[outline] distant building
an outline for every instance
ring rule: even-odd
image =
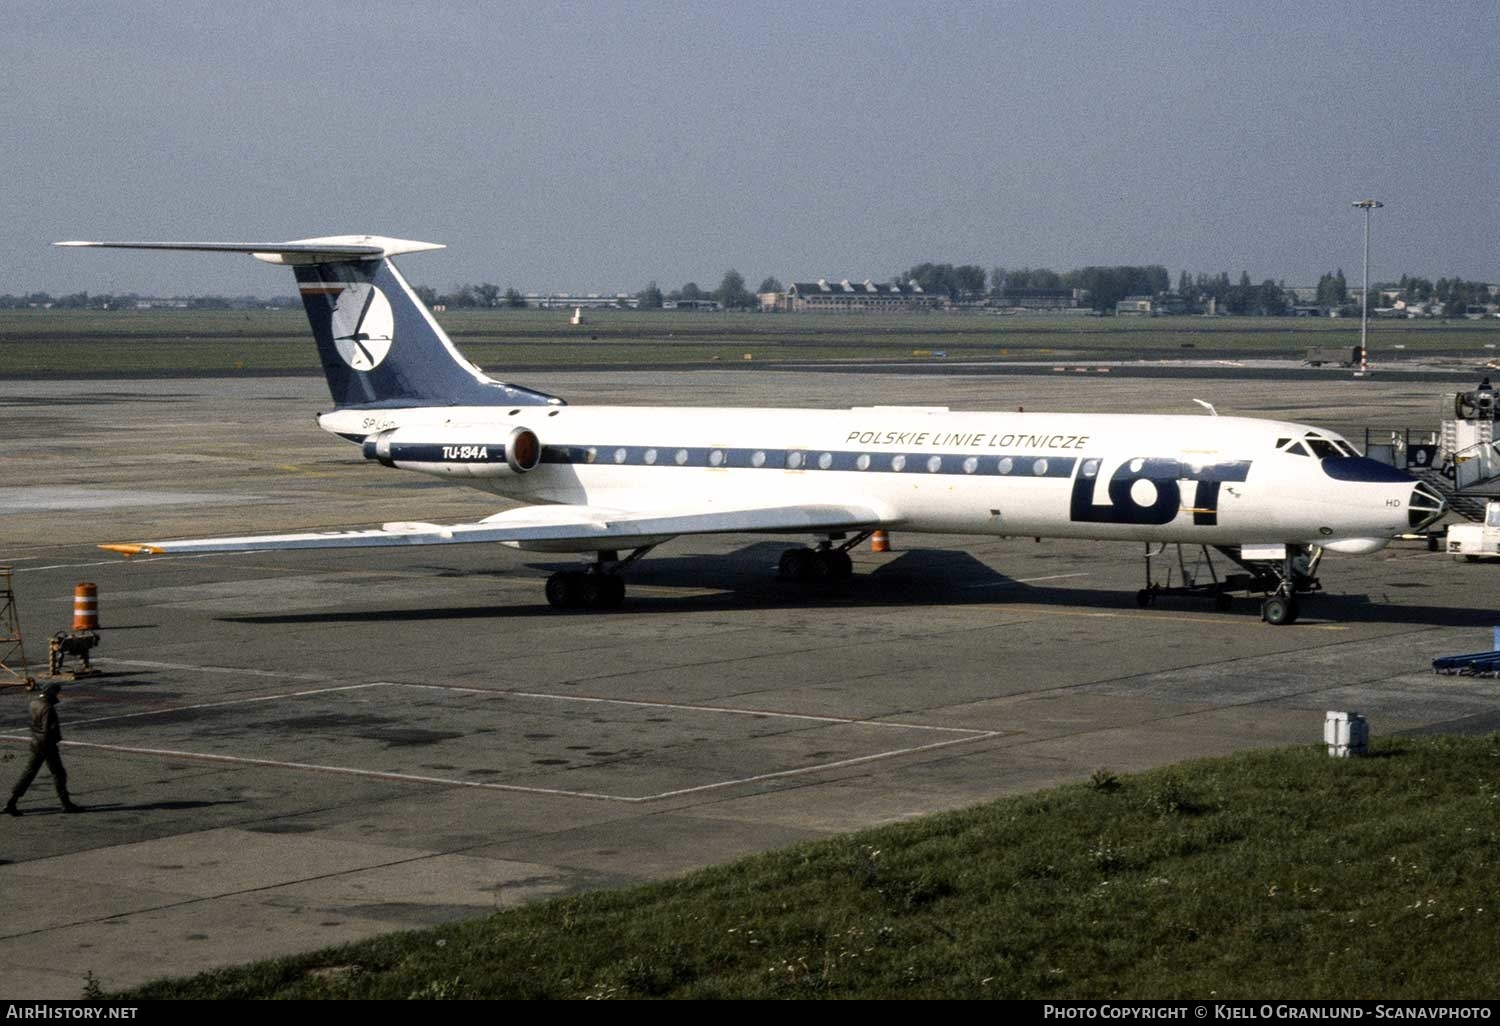
[[[1157,317],[1186,315],[1192,309],[1184,297],[1176,293],[1168,292],[1155,296],[1141,295],[1127,296],[1116,304],[1115,316],[1140,316]]]
[[[672,300],[663,301],[662,309],[667,310],[712,311],[718,311],[723,308],[718,301],[710,299],[682,299]]]
[[[994,307],[1035,311],[1047,311],[1075,309],[1082,305],[1086,293],[1084,289],[1064,288],[1007,288],[998,289],[989,303]]]
[[[1190,306],[1185,298],[1176,292],[1166,292],[1154,298],[1152,312],[1154,316],[1178,316],[1188,314]]]
[[[539,309],[572,309],[637,308],[640,304],[637,296],[621,292],[613,294],[527,293],[523,298],[524,304],[528,307]]]
[[[785,309],[796,312],[826,311],[839,312],[888,312],[939,308],[947,305],[948,300],[945,295],[927,293],[913,282],[905,284],[878,283],[868,280],[854,285],[847,278],[835,283],[821,278],[815,282],[795,282],[787,289]]]

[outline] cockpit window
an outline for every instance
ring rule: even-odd
[[[1318,458],[1340,458],[1345,455],[1329,440],[1310,436],[1305,439],[1306,444]]]
[[[1310,455],[1307,450],[1300,441],[1294,442],[1283,450],[1286,453],[1305,457]]]

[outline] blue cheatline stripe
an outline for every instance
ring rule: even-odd
[[[1071,456],[999,455],[917,452],[865,452],[818,450],[648,446],[543,446],[542,463],[673,467],[866,472],[888,473],[1065,478],[1070,478],[1079,459]],[[469,464],[493,464],[506,462],[505,442],[450,445],[435,443],[392,443],[389,457],[392,462]]]
[[[543,446],[543,463],[639,466],[862,472],[925,474],[1028,476],[1056,478],[1071,478],[1077,457],[1018,455],[1003,456],[921,452],[864,452],[823,450],[648,446]]]

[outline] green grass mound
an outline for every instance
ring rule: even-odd
[[[1389,740],[1363,760],[1332,760],[1319,749],[1282,750],[1200,761],[1122,779],[1100,770],[1091,782],[770,853],[660,884],[549,901],[487,918],[144,987],[125,997],[260,998],[993,997],[1493,998],[1500,990],[1500,738]]]

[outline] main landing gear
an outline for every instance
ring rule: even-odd
[[[853,566],[849,550],[867,539],[872,532],[859,533],[836,547],[832,544],[844,537],[840,535],[831,536],[826,540],[819,542],[816,548],[799,547],[785,550],[778,561],[778,577],[783,580],[810,583],[845,580],[853,575]]]
[[[646,546],[635,550],[622,561],[614,550],[598,552],[598,559],[585,570],[556,572],[548,577],[545,587],[546,600],[555,609],[574,610],[578,609],[607,610],[617,609],[623,604],[626,588],[622,572],[626,566],[645,555],[653,546]]]

